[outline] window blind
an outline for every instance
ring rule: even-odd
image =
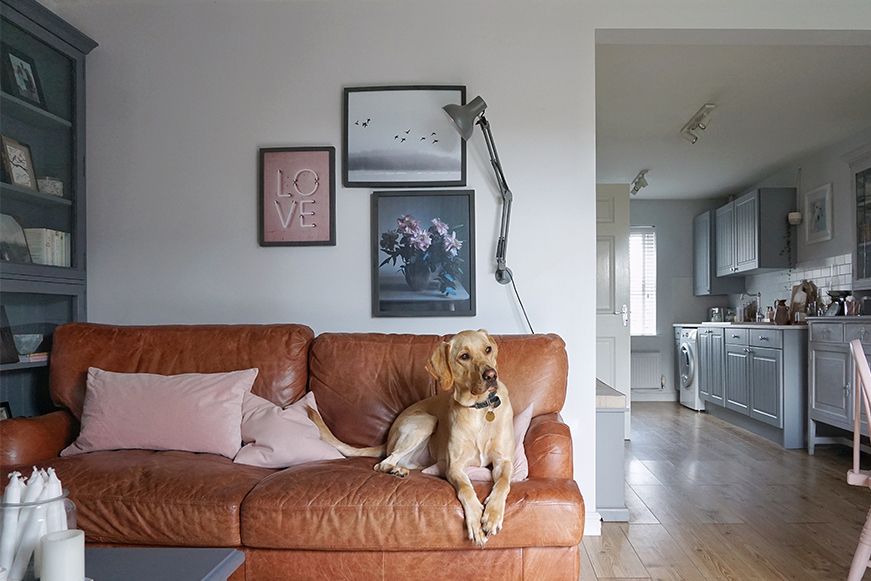
[[[630,329],[631,335],[652,336],[656,335],[656,235],[655,228],[651,226],[632,226],[630,230],[629,252],[630,258]]]

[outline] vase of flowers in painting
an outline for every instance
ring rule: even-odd
[[[397,218],[397,227],[381,234],[380,249],[388,256],[380,263],[379,268],[389,263],[400,268],[409,288],[417,292],[425,291],[430,287],[434,279],[438,281],[439,292],[445,296],[456,294],[456,286],[462,271],[459,251],[463,243],[457,238],[456,231],[463,225],[456,225],[452,227],[437,217],[432,219],[429,226],[424,228],[419,221],[411,215],[406,214]]]

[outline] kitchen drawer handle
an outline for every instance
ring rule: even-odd
[[[732,338],[738,339],[742,337],[741,336],[736,334],[732,334],[731,337]]]
[[[769,338],[765,336],[759,336],[759,340],[762,341],[769,341]]]

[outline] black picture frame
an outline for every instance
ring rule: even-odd
[[[354,159],[349,164],[349,132],[359,120],[351,121],[350,116],[351,101],[354,94],[380,92],[387,93],[401,91],[411,92],[416,91],[426,92],[443,91],[456,94],[454,99],[448,98],[444,104],[456,102],[461,105],[466,105],[466,87],[462,85],[398,85],[396,86],[378,86],[344,87],[343,109],[342,184],[349,188],[405,188],[428,187],[462,187],[467,185],[467,164],[466,143],[455,129],[449,117],[439,107],[432,111],[432,119],[426,122],[428,129],[415,136],[417,141],[411,143],[421,142],[425,138],[432,139],[432,125],[437,123],[437,138],[442,137],[448,143],[459,143],[459,153],[460,175],[459,179],[400,179],[394,180],[372,179],[361,179],[351,175]],[[401,127],[388,130],[388,135],[385,139],[389,140],[389,133],[396,131],[396,138],[400,140]],[[387,147],[392,147],[392,142],[388,142]]]
[[[44,109],[46,108],[45,98],[35,62],[27,55],[5,43],[0,43],[0,59],[2,57],[3,89],[15,97]],[[28,66],[30,71],[24,71],[34,84],[32,91],[23,91],[17,79],[13,58]]]
[[[264,147],[258,149],[258,178],[257,197],[258,219],[258,242],[261,247],[292,246],[336,246],[336,151],[334,146],[306,146],[304,147]],[[266,196],[264,179],[265,171],[265,159],[268,154],[275,153],[302,153],[305,152],[320,152],[327,153],[329,157],[329,223],[329,238],[321,240],[267,240],[265,209],[264,201]]]
[[[475,214],[474,189],[399,191],[375,191],[371,196],[371,285],[373,317],[444,317],[476,315]],[[444,267],[432,273],[429,281],[416,291],[403,270],[405,262],[400,258],[393,262],[381,246],[384,235],[389,235],[399,224],[398,219],[407,214],[415,218],[423,230],[431,233],[430,245],[441,243],[444,249],[447,237],[437,236],[432,218],[439,218],[448,225],[447,236],[454,236],[463,244],[457,253],[463,273],[456,278],[452,294],[447,294],[442,290]]]
[[[8,401],[2,401],[0,404],[0,421],[13,418],[13,416],[10,404]]]

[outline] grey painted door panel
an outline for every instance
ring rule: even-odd
[[[849,350],[845,347],[824,347],[817,345],[812,345],[810,353],[810,390],[811,410],[814,416],[820,419],[831,421],[833,425],[848,426],[851,419],[850,358]]]
[[[752,348],[750,355],[751,408],[750,414],[753,418],[778,427],[782,427],[782,404],[781,400],[782,388],[781,381],[782,351],[778,349],[762,348]]]
[[[726,345],[725,350],[725,407],[732,410],[749,415],[750,402],[749,365],[749,357],[748,348],[737,345]]]
[[[734,239],[735,219],[734,204],[730,203],[718,209],[715,214],[716,220],[716,272],[717,276],[727,276],[732,274],[735,262],[735,243]]]
[[[758,209],[759,205],[758,194],[754,192],[741,197],[735,201],[734,219],[735,225],[735,265],[738,272],[756,269],[759,265],[758,254],[757,233],[759,225],[758,218]]]

